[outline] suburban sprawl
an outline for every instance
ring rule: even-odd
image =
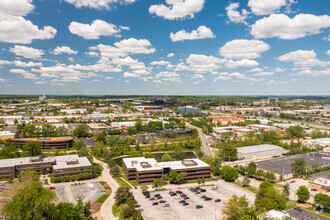
[[[265,219],[284,220],[294,219],[305,220],[330,219],[330,98],[318,96],[303,97],[243,96],[35,96],[1,95],[0,100],[0,219],[68,219],[171,220],[175,219],[206,220],[214,219],[241,220]]]

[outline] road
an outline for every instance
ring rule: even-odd
[[[102,205],[99,212],[98,211],[98,215],[96,213],[96,216],[100,216],[100,219],[105,220],[109,220],[118,219],[117,217],[113,215],[112,210],[112,206],[114,205],[115,201],[115,194],[117,190],[119,187],[118,183],[110,176],[110,171],[107,164],[95,158],[93,158],[93,161],[103,167],[103,170],[101,176],[98,178],[100,179],[108,183],[108,184],[111,188],[111,193],[110,195]]]
[[[214,155],[209,146],[208,145],[207,140],[204,133],[203,132],[201,128],[194,126],[187,122],[186,121],[186,126],[190,128],[194,128],[197,129],[200,139],[202,143],[202,145],[203,151],[205,156],[210,156],[214,157]]]

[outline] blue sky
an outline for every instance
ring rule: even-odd
[[[326,0],[247,0],[243,1],[207,0],[57,0],[13,0],[0,2],[0,94],[12,94],[107,95],[330,95],[330,47],[330,18],[329,14],[330,2]]]

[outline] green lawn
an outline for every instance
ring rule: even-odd
[[[110,196],[110,194],[108,195],[104,194],[96,200],[95,203],[99,203],[103,204],[106,199]]]
[[[132,188],[129,184],[120,177],[113,177],[121,187],[127,187]]]
[[[258,194],[258,188],[251,186],[245,186],[244,188],[242,182],[231,182],[234,184],[251,192],[256,194],[257,192]]]
[[[314,213],[325,216],[329,218],[330,218],[330,213],[326,212],[321,212],[323,213],[317,212],[311,207],[309,208],[304,209],[306,210]]]

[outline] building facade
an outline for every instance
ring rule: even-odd
[[[185,106],[181,107],[177,107],[177,111],[182,114],[191,113],[197,113],[201,114],[201,108],[194,107],[190,106]]]
[[[237,148],[237,155],[239,159],[253,159],[265,157],[280,156],[284,153],[285,153],[285,150],[281,147],[275,145],[263,144],[264,145],[260,145],[241,147]]]
[[[68,176],[74,175],[80,173],[86,172],[90,172],[92,165],[86,157],[80,157],[77,155],[67,155],[63,156],[59,156],[44,158],[39,156],[35,157],[14,158],[10,159],[6,159],[0,160],[0,179],[5,178],[14,178],[21,172],[27,170],[33,170],[44,173],[51,169],[54,177],[67,175]]]
[[[202,178],[210,178],[211,176],[210,166],[204,162],[198,159],[187,159],[180,161],[158,162],[153,158],[136,157],[134,158],[123,158],[122,163],[122,167],[125,175],[128,180],[136,180],[139,184],[141,183],[152,182],[153,180],[161,178],[162,176],[171,172],[171,171],[175,171],[179,173],[183,172],[187,173],[186,180]]]
[[[72,147],[73,143],[73,138],[71,137],[55,137],[51,138],[32,138],[12,139],[11,142],[17,145],[17,147],[21,147],[29,142],[36,142],[40,143],[40,147],[43,149],[63,149],[68,147]]]

